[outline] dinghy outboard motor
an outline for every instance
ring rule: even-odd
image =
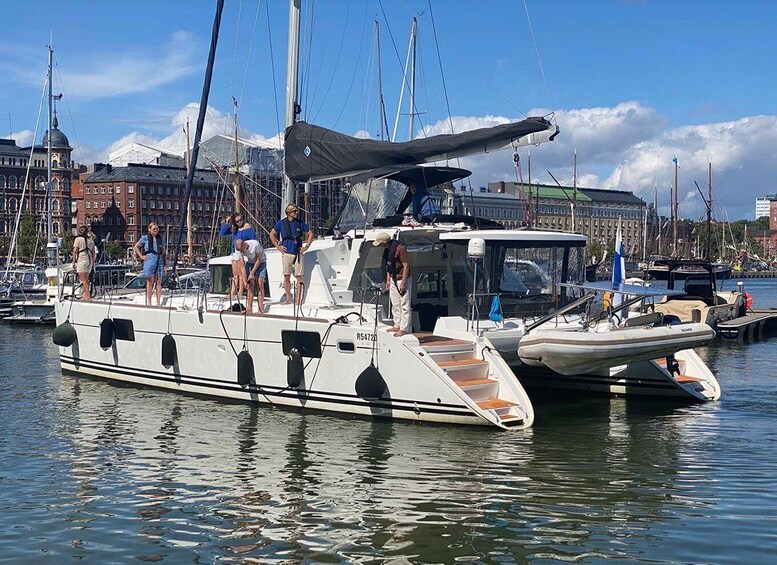
[[[357,378],[355,385],[356,394],[363,399],[368,400],[378,400],[385,394],[386,388],[386,383],[380,372],[375,366],[372,361],[369,366],[364,370],[360,374]]]
[[[301,353],[297,348],[291,348],[287,357],[287,379],[288,387],[294,389],[298,388],[304,379],[304,365]]]
[[[163,337],[162,344],[162,350],[161,359],[162,365],[168,368],[175,364],[177,357],[177,346],[174,337],[168,333]]]
[[[75,329],[70,322],[67,320],[55,328],[52,335],[52,339],[55,345],[63,347],[69,347],[76,341],[77,335]]]
[[[109,318],[105,318],[100,324],[100,336],[99,343],[101,348],[105,350],[111,347],[113,343],[114,335],[114,324],[113,320]]]
[[[254,365],[252,357],[248,351],[244,349],[237,355],[237,379],[240,386],[247,386],[254,378]]]

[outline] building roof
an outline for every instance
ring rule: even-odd
[[[0,155],[20,156],[24,157],[26,153],[22,149],[16,145],[16,141],[12,139],[0,139]]]
[[[51,132],[51,142],[53,148],[70,148],[69,141],[65,134],[60,131],[55,125]],[[49,131],[47,130],[44,134],[41,143],[42,146],[47,147],[48,143]]]
[[[631,205],[644,206],[645,202],[640,198],[634,195],[632,192],[619,190],[606,189],[581,188],[577,190],[584,193],[593,201],[599,203],[626,204]]]
[[[578,188],[576,196],[574,188],[568,187],[562,187],[550,185],[543,185],[532,185],[530,188],[526,187],[527,191],[532,197],[536,197],[539,190],[539,198],[564,200],[566,201],[591,202],[591,198],[589,197]]]
[[[186,169],[181,167],[135,164],[130,163],[126,166],[117,167],[106,165],[85,178],[83,182],[136,182],[140,183],[151,181],[172,183],[170,182],[186,183]],[[220,180],[218,174],[211,170],[196,169],[194,177],[194,183],[218,184]]]

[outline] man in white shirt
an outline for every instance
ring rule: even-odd
[[[258,240],[246,240],[236,239],[234,244],[236,253],[240,252],[246,261],[247,287],[247,291],[246,310],[249,315],[253,313],[253,303],[254,289],[257,288],[258,311],[260,315],[264,313],[263,309],[264,293],[264,282],[267,275],[266,268],[266,257],[264,249]]]

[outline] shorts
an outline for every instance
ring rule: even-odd
[[[304,269],[304,254],[295,255],[286,253],[282,253],[282,262],[283,274],[284,276],[292,274],[292,268],[293,268],[295,276],[302,276]]]
[[[266,279],[267,275],[266,261],[260,264],[255,273],[256,278]],[[246,263],[246,277],[250,277],[250,273],[254,266],[254,263]]]
[[[145,277],[158,276],[162,276],[164,272],[164,259],[162,259],[160,255],[148,253],[146,255],[146,259],[143,264],[143,273]]]

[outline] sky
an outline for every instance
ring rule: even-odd
[[[707,212],[694,180],[706,194],[708,163],[712,162],[713,209],[716,219],[753,218],[755,197],[777,192],[777,83],[777,2],[761,1],[507,0],[302,0],[301,87],[302,119],[352,135],[380,138],[382,120],[401,142],[410,136],[407,80],[402,78],[413,16],[418,28],[414,136],[471,129],[553,112],[562,133],[554,141],[531,149],[532,180],[553,183],[548,171],[563,184],[572,185],[574,152],[578,154],[577,186],[630,190],[668,215],[674,156],[678,158],[680,216],[698,220]],[[183,122],[196,123],[216,0],[183,0],[118,2],[91,0],[31,0],[3,5],[4,32],[0,40],[0,137],[12,136],[21,145],[40,140],[45,129],[45,111],[35,135],[46,72],[48,42],[55,49],[54,91],[65,93],[59,107],[60,129],[68,136],[78,163],[106,162],[109,152],[133,140],[180,153],[185,147]],[[286,0],[226,0],[204,135],[233,134],[233,97],[237,99],[240,135],[247,139],[276,140],[284,125],[288,8]],[[470,157],[452,165],[471,169],[474,187],[498,180],[517,180],[510,150]],[[387,116],[379,119],[378,67]],[[376,57],[375,20],[380,24],[380,66]],[[521,149],[522,176],[527,179],[528,149]],[[396,118],[402,90],[403,104]]]

